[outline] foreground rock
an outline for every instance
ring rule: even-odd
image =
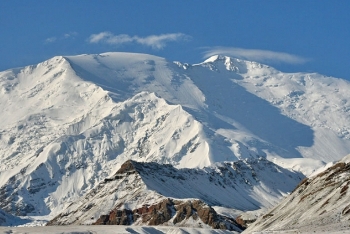
[[[213,208],[209,206],[201,200],[188,200],[184,201],[169,199],[165,199],[159,203],[150,205],[144,205],[143,207],[132,210],[125,209],[121,210],[115,209],[111,211],[108,215],[102,215],[93,225],[130,225],[134,224],[141,225],[166,225],[202,227],[206,227],[208,226],[215,229],[225,229],[230,230],[241,231],[245,228],[242,227],[232,219],[217,214]]]
[[[155,163],[142,163],[129,160],[123,164],[119,170],[111,177],[107,178],[78,201],[70,204],[65,211],[50,221],[48,225],[96,224],[117,225],[166,225],[200,227],[207,227],[240,231],[244,229],[235,220],[216,213],[212,206],[223,206],[237,209],[243,207],[251,206],[254,210],[262,199],[258,197],[260,190],[276,176],[285,177],[285,181],[291,184],[297,184],[303,175],[285,170],[270,162],[262,158],[260,159],[218,164],[214,167],[199,169],[177,169],[170,165],[162,165]],[[279,185],[275,191],[269,189],[266,194],[278,196],[277,189],[284,187]],[[269,205],[269,197],[265,195],[265,202]],[[243,200],[241,194],[246,194]],[[255,193],[252,187],[256,188]],[[256,177],[265,179],[260,180]]]

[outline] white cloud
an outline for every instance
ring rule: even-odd
[[[63,35],[63,39],[73,38],[79,34],[76,32],[69,32],[71,33],[66,33]]]
[[[73,39],[79,34],[76,32],[69,32],[71,33],[66,33],[61,36],[58,37],[54,36],[56,37],[52,37],[45,39],[45,43],[53,43],[57,41],[62,40],[69,39],[69,38]]]
[[[113,36],[114,35],[109,32],[102,32],[97,34],[93,34],[89,37],[88,41],[91,43],[97,43],[103,40],[108,40],[108,38],[113,37]]]
[[[145,45],[150,46],[157,49],[160,49],[166,46],[166,42],[171,41],[188,40],[191,38],[190,37],[184,34],[180,33],[172,33],[174,34],[169,34],[153,35],[142,38],[137,37],[136,39],[137,43],[139,43]]]
[[[110,32],[102,32],[97,34],[93,34],[87,39],[91,43],[105,43],[113,45],[119,45],[127,43],[136,43],[144,45],[149,46],[155,49],[161,49],[165,47],[167,42],[173,41],[188,40],[190,39],[190,36],[180,33],[165,34],[157,35],[151,35],[146,37],[132,36],[126,35],[128,34],[123,34],[115,35]]]
[[[206,48],[206,51],[204,53],[204,59],[214,55],[224,55],[242,59],[255,61],[265,63],[273,62],[274,63],[302,64],[310,60],[296,55],[280,52],[276,52],[267,50],[249,49],[238,48],[232,47],[213,47],[211,48]]]
[[[45,38],[45,43],[52,43],[56,41],[58,39],[55,37],[51,37],[46,39]]]

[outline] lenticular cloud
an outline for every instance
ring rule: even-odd
[[[221,55],[225,55],[234,57],[247,60],[251,60],[265,63],[266,62],[273,62],[293,64],[300,64],[304,63],[308,61],[308,59],[296,55],[280,52],[276,52],[267,50],[249,49],[240,48],[232,47],[212,47],[207,49],[204,53],[204,57],[207,58],[211,56],[219,54]]]

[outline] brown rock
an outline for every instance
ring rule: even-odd
[[[132,171],[136,170],[135,169],[134,165],[132,160],[130,160],[126,161],[126,162],[122,164],[121,168],[115,173],[117,174],[126,173]]]
[[[170,199],[166,199],[161,202],[157,204],[155,204],[151,206],[146,209],[146,212],[140,214],[142,217],[142,222],[144,223],[148,223],[148,225],[159,225],[164,223],[168,221],[172,218],[172,213],[171,208],[173,207],[173,203]]]
[[[244,229],[243,225],[238,224],[235,220],[224,216],[218,215],[212,207],[200,200],[193,200],[183,201],[167,198],[156,204],[150,205],[145,205],[132,211],[125,209],[120,210],[118,209],[113,210],[107,215],[103,215],[93,224],[98,225],[129,225],[141,219],[141,223],[148,225],[164,225],[171,219],[174,217],[173,224],[178,224],[192,217],[195,220],[200,219],[203,223],[208,225],[215,229],[226,229],[231,230]]]
[[[247,228],[249,224],[250,224],[256,221],[256,219],[251,219],[247,220],[242,218],[242,216],[238,216],[235,220],[239,225],[245,228]]]
[[[103,215],[92,225],[131,225],[133,222],[133,215],[132,211],[125,209],[121,210],[115,210],[111,211],[109,215]]]

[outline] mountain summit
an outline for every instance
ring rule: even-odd
[[[66,209],[67,204],[76,201],[104,180],[115,173],[125,161],[150,162],[161,164],[170,164],[176,168],[205,168],[221,162],[232,162],[263,158],[289,170],[299,171],[307,175],[327,162],[337,160],[349,153],[350,145],[350,83],[345,80],[305,73],[283,73],[263,64],[222,56],[214,56],[201,63],[192,65],[179,62],[169,62],[163,58],[144,54],[120,53],[103,53],[105,54],[55,57],[37,65],[0,72],[0,106],[1,110],[0,137],[0,208],[14,215],[57,215]],[[244,211],[252,207],[240,207]]]

